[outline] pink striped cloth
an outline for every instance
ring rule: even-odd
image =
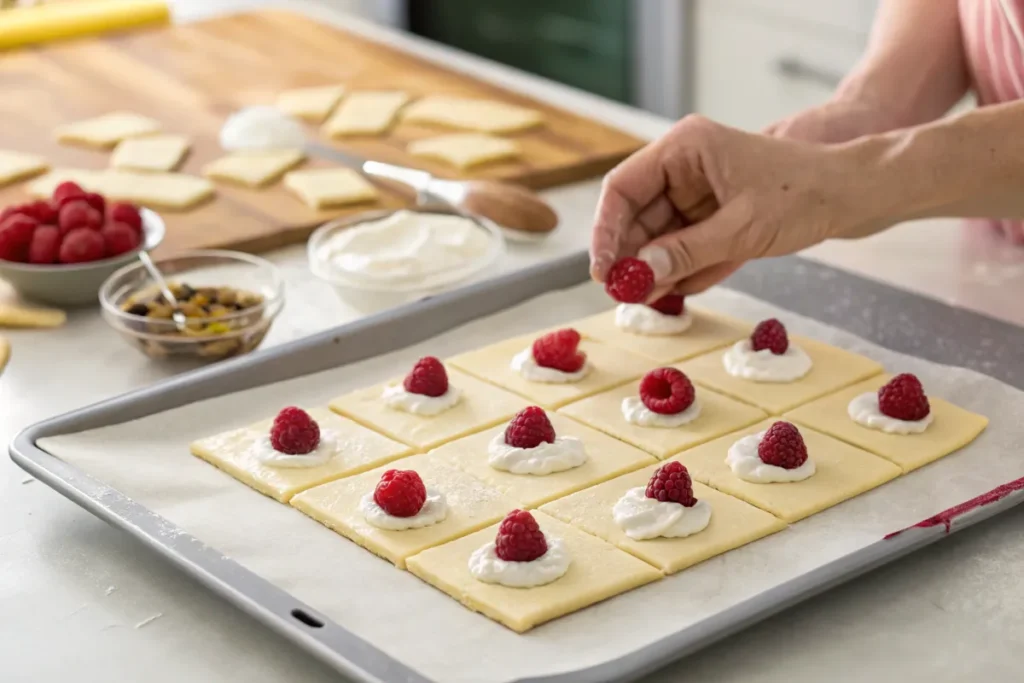
[[[974,90],[980,106],[1024,99],[1024,0],[959,0],[960,21],[965,52]],[[1003,220],[988,222],[1015,242],[1024,243],[1024,222]]]

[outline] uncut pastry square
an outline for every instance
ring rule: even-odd
[[[816,472],[806,480],[786,483],[751,483],[736,477],[725,461],[729,448],[742,437],[766,431],[777,420],[769,419],[754,426],[725,436],[682,453],[672,458],[686,466],[693,479],[747,502],[788,522],[793,523],[868,491],[901,475],[901,470],[886,460],[809,428],[798,427],[807,447],[808,457],[815,462]]]
[[[519,633],[661,578],[662,574],[651,566],[606,542],[540,512],[533,512],[535,519],[546,536],[558,538],[564,542],[572,562],[563,576],[548,584],[530,588],[513,588],[482,582],[473,577],[468,568],[468,561],[473,552],[495,539],[498,526],[494,525],[470,535],[415,555],[407,560],[407,568],[415,575],[457,600],[470,609],[477,611]]]
[[[320,466],[305,468],[278,468],[263,464],[252,454],[252,446],[261,438],[269,434],[272,419],[198,440],[189,445],[192,454],[212,464],[254,489],[283,503],[287,503],[297,493],[332,480],[364,471],[410,454],[412,449],[325,409],[315,409],[307,412],[318,422],[322,434],[329,430],[335,438],[337,451],[329,461]]]
[[[890,375],[877,376],[839,392],[800,407],[787,414],[787,418],[801,425],[805,425],[876,454],[894,463],[907,473],[958,450],[973,441],[987,426],[988,419],[935,396],[928,396],[933,421],[923,433],[906,435],[890,434],[857,424],[848,415],[847,407],[852,399],[864,393],[874,393],[891,379]]]
[[[537,333],[507,340],[453,357],[448,361],[451,365],[491,383],[516,393],[545,408],[557,408],[590,395],[600,392],[639,377],[650,369],[650,361],[646,358],[629,353],[617,348],[586,340],[581,341],[579,349],[587,354],[587,359],[591,366],[590,372],[579,381],[568,383],[546,383],[527,380],[511,368],[512,359],[516,354],[531,347],[534,341],[544,333]]]
[[[488,445],[492,439],[504,432],[506,424],[449,443],[430,452],[430,456],[440,459],[459,468],[508,496],[519,507],[533,508],[554,499],[656,462],[653,457],[627,444],[561,415],[548,413],[557,436],[574,436],[582,441],[588,458],[582,465],[565,471],[544,475],[515,474],[493,468],[488,464]]]
[[[439,545],[500,521],[515,506],[510,500],[459,469],[424,455],[413,455],[358,475],[338,480],[308,489],[292,498],[291,505],[333,530],[403,569],[408,557],[428,548]],[[381,529],[367,522],[359,508],[362,496],[373,492],[383,473],[389,469],[412,470],[418,473],[428,489],[436,489],[444,494],[448,508],[446,518],[436,524],[415,529],[399,530]]]
[[[675,573],[786,528],[785,524],[773,515],[738,499],[715,490],[698,482],[693,483],[694,498],[707,502],[712,508],[711,523],[702,531],[684,538],[631,539],[614,521],[612,511],[615,504],[629,489],[646,486],[660,464],[630,473],[541,506],[540,511],[600,538],[645,561],[666,574]]]
[[[624,398],[639,397],[639,380],[595,395],[561,408],[558,412],[595,428],[662,459],[686,449],[760,421],[766,417],[766,413],[760,409],[740,402],[701,386],[695,386],[695,401],[700,404],[700,413],[696,419],[688,424],[672,428],[650,427],[637,425],[627,422],[623,415],[621,407]]]
[[[667,364],[693,357],[711,350],[727,346],[748,336],[753,329],[750,323],[692,306],[687,301],[686,308],[692,319],[690,327],[684,332],[674,335],[642,335],[619,328],[615,322],[615,309],[575,321],[569,325],[578,331],[585,337],[647,357],[658,363]]]
[[[800,405],[882,372],[882,364],[863,356],[804,337],[792,335],[789,342],[798,346],[810,356],[813,364],[807,375],[793,382],[785,383],[757,382],[731,376],[725,370],[722,358],[726,349],[720,349],[686,361],[678,366],[693,381],[736,399],[759,407],[774,415],[779,415]]]
[[[396,378],[388,382],[352,392],[330,402],[331,410],[363,424],[396,440],[426,450],[505,421],[527,405],[524,399],[455,369],[448,368],[449,385],[462,391],[462,399],[452,408],[434,416],[417,415],[387,406],[381,397],[386,387],[401,384],[403,378]]]

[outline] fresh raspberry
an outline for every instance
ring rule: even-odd
[[[538,559],[546,553],[548,548],[546,539],[538,524],[530,512],[516,509],[508,513],[500,524],[496,538],[496,553],[499,558],[508,562],[528,562]]]
[[[59,211],[58,224],[62,234],[66,234],[72,230],[80,228],[85,228],[99,231],[103,224],[103,216],[93,208],[83,199],[68,200]]]
[[[34,233],[28,250],[28,263],[45,265],[57,263],[61,242],[61,236],[59,230],[56,226],[46,225],[37,228]]]
[[[131,251],[137,248],[140,243],[140,238],[138,233],[130,226],[124,223],[116,222],[105,225],[100,232],[104,240],[106,257],[111,257],[123,254]]]
[[[68,180],[58,185],[55,189],[52,196],[53,204],[58,210],[63,207],[65,203],[74,200],[84,199],[87,193],[77,184]]]
[[[133,205],[129,203],[113,203],[108,206],[108,220],[126,223],[142,234],[142,218],[137,208]]]
[[[538,365],[569,373],[577,372],[583,367],[586,361],[586,353],[577,350],[582,336],[575,330],[567,328],[547,334],[535,340],[532,346],[532,355]]]
[[[676,461],[671,461],[656,469],[645,490],[645,496],[662,502],[675,502],[688,507],[694,506],[697,501],[693,494],[691,478],[685,466]]]
[[[787,352],[789,344],[786,328],[779,320],[772,318],[758,323],[751,336],[752,350],[757,351],[768,349],[775,355],[781,355]]]
[[[758,454],[762,462],[787,469],[794,469],[804,464],[808,456],[806,445],[801,434],[793,424],[783,421],[778,421],[771,425],[758,445]]]
[[[28,205],[22,204],[16,205],[9,205],[0,210],[0,225],[9,217],[16,214],[27,214],[26,212]]]
[[[280,411],[274,420],[270,432],[270,442],[275,451],[291,455],[303,455],[311,453],[316,450],[320,442],[320,430],[316,421],[305,411],[296,407],[286,407]]]
[[[22,207],[20,212],[33,218],[41,224],[55,225],[57,221],[57,211],[48,200],[38,200]]]
[[[674,316],[682,316],[685,306],[685,300],[684,296],[675,294],[670,294],[662,297],[651,303],[650,307],[665,315]]]
[[[105,246],[103,237],[98,231],[85,228],[77,228],[65,234],[58,255],[59,261],[66,264],[91,262],[103,259],[105,255]]]
[[[442,396],[448,391],[449,383],[445,367],[437,357],[428,356],[420,359],[415,363],[412,369],[404,379],[403,386],[406,391],[416,394],[434,397]]]
[[[516,414],[506,427],[504,438],[506,444],[519,448],[533,448],[544,442],[553,443],[556,437],[555,431],[546,413],[542,408],[535,406],[529,406]]]
[[[913,374],[905,373],[896,376],[878,390],[879,409],[885,415],[895,419],[910,421],[918,421],[928,416],[930,412],[930,404],[919,379]]]
[[[28,254],[33,235],[38,226],[37,221],[26,215],[19,213],[8,216],[0,225],[0,259],[8,261],[21,262],[27,262]]]
[[[615,300],[624,303],[641,303],[650,295],[654,287],[654,272],[647,263],[636,258],[626,257],[616,262],[608,272],[605,287],[607,293]]]
[[[419,513],[426,500],[426,488],[419,474],[411,470],[392,470],[384,472],[374,491],[374,501],[389,515],[397,517],[412,517]]]
[[[101,214],[101,216],[105,215],[106,207],[106,201],[104,196],[98,193],[92,192],[87,192],[84,197],[84,200],[93,208]]]
[[[676,368],[658,368],[647,373],[641,381],[639,388],[640,399],[646,407],[653,412],[660,414],[669,415],[681,413],[691,406],[695,399],[695,390],[691,382],[685,374]]]

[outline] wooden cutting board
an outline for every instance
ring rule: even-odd
[[[216,138],[226,116],[243,106],[272,103],[279,92],[291,88],[342,83],[350,89],[400,89],[414,96],[445,94],[494,99],[541,110],[545,126],[513,136],[524,151],[520,161],[494,163],[462,176],[445,165],[409,156],[404,150],[408,142],[449,131],[437,127],[400,123],[385,137],[335,142],[319,135],[317,126],[308,126],[309,135],[361,157],[426,169],[437,176],[502,179],[539,189],[598,176],[643,144],[624,133],[360,37],[285,11],[267,11],[229,16],[199,23],[175,26],[0,55],[0,148],[43,154],[54,167],[104,168],[110,153],[57,145],[51,132],[57,125],[117,110],[129,110],[161,120],[167,132],[190,135],[194,148],[180,171],[197,174],[202,166],[221,154]],[[355,212],[405,205],[406,197],[387,189],[378,202],[329,213],[309,209],[279,184],[256,191],[218,183],[215,199],[186,213],[164,213],[169,229],[161,254],[196,248],[228,248],[256,252],[303,241],[314,228],[330,218]],[[23,199],[21,186],[0,189],[0,206]],[[321,160],[311,160],[306,167],[331,166]]]

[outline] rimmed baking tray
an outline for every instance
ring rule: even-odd
[[[35,446],[39,439],[117,424],[202,400],[341,366],[396,350],[552,290],[570,287],[587,279],[587,255],[579,254],[377,315],[312,337],[175,378],[29,427],[16,437],[10,449],[12,459],[25,470],[97,516],[125,530],[220,595],[336,669],[359,681],[426,683],[430,680],[293,597],[124,495]],[[851,331],[870,340],[943,363],[976,367],[1020,388],[1024,330],[796,258],[755,263],[730,283],[733,287],[840,327],[856,326]],[[1024,478],[1007,483],[903,531],[895,530],[884,538],[720,612],[696,625],[598,666],[527,680],[576,682],[632,680],[805,599],[1024,501]],[[987,357],[971,341],[985,338],[1000,340]],[[877,321],[899,315],[901,334]],[[876,322],[852,313],[870,311]]]

